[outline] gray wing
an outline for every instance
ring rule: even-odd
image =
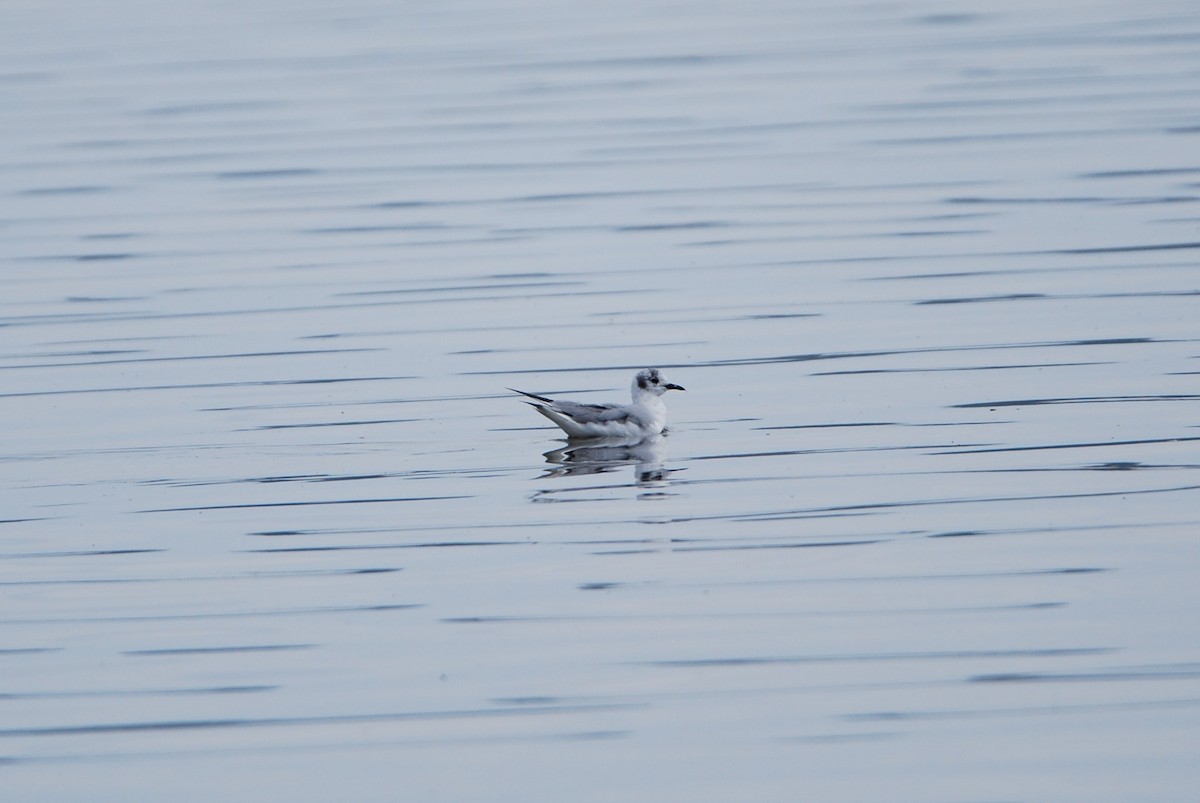
[[[550,406],[557,411],[580,423],[599,422],[613,422],[627,420],[631,414],[627,406],[618,404],[588,404],[566,401],[553,401]]]
[[[627,405],[615,404],[590,404],[567,401],[561,401],[511,388],[507,389],[535,400],[533,406],[557,412],[579,423],[604,422],[617,422],[627,420],[633,416],[632,412]]]

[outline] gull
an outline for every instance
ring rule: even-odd
[[[631,387],[632,403],[627,405],[614,403],[594,404],[557,400],[510,388],[508,389],[534,400],[527,403],[558,426],[571,438],[631,438],[642,439],[662,433],[666,427],[667,415],[661,396],[668,390],[685,390],[681,386],[667,382],[659,369],[643,369],[636,374]]]

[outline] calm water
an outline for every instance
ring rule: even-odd
[[[1110,801],[1194,799],[1200,719],[1200,404],[1200,13],[1192,2],[787,3],[725,4],[386,3],[100,4],[54,0],[6,5],[0,26],[0,415],[7,424],[0,454],[0,782],[12,800],[164,800]],[[658,366],[689,392],[670,396],[670,437],[634,450],[573,451],[505,386],[590,400],[621,399],[641,366]]]

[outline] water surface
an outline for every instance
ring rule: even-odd
[[[1200,18],[1189,3],[993,3],[963,12],[927,4],[761,3],[751,9],[635,3],[586,8],[533,2],[393,8],[367,2],[104,8],[62,0],[5,10],[0,88],[4,101],[0,342],[3,508],[0,512],[0,760],[6,790],[27,800],[288,799],[617,800],[1187,800],[1194,794],[1200,695],[1195,573],[1200,506],[1198,49]],[[634,370],[657,365],[689,392],[670,395],[671,433],[652,445],[573,451],[505,387],[596,401],[623,398]]]

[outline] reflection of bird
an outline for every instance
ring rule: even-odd
[[[632,386],[632,403],[627,405],[617,404],[592,404],[556,400],[509,388],[533,400],[529,404],[560,427],[571,438],[596,438],[600,437],[643,438],[661,433],[665,428],[667,419],[665,406],[660,397],[668,390],[685,390],[681,386],[667,382],[658,369],[644,369],[635,376]]]
[[[553,450],[544,454],[546,462],[563,467],[551,471],[547,476],[557,476],[604,473],[626,465],[635,464],[639,481],[663,473],[662,464],[666,457],[666,440],[660,433],[641,440],[634,438],[606,438],[594,439]]]
[[[661,487],[676,469],[668,469],[663,466],[667,456],[666,439],[662,434],[657,434],[641,440],[633,438],[610,438],[594,439],[567,445],[561,448],[545,453],[546,462],[556,465],[542,476],[549,478],[607,473],[627,465],[633,465],[635,483],[641,487]],[[539,501],[551,501],[551,495],[562,493],[562,490],[544,490],[537,493],[534,498]]]

